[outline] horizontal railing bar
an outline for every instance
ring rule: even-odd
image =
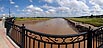
[[[85,32],[77,34],[73,34],[63,35],[59,35],[49,34],[38,32],[30,30],[25,28],[26,33],[28,30],[28,32],[33,33],[39,35],[48,37],[61,38],[65,38],[72,37],[81,36],[87,34],[87,32]]]

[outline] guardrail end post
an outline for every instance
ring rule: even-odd
[[[87,37],[87,48],[92,48],[92,31],[90,26],[89,25],[89,30],[86,32],[88,32]]]
[[[25,28],[24,30],[25,27],[23,23],[22,25],[22,29],[21,27],[22,31],[22,35],[21,42],[22,46],[21,44],[22,47],[20,48],[25,48]]]

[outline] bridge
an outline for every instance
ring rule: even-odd
[[[14,18],[7,18],[5,22],[6,33],[6,37],[7,36],[17,45],[21,48],[102,48],[103,42],[103,27],[102,26],[97,28],[97,29],[94,30],[93,28],[92,30],[90,26],[89,29],[85,32],[77,34],[62,35],[58,35],[46,34],[39,32],[30,30],[26,28],[25,27],[23,23],[22,26],[16,25],[14,23]]]

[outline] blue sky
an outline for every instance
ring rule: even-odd
[[[103,6],[102,3],[103,5],[103,0],[0,0],[0,17],[3,15],[8,16],[9,9],[10,7],[11,15],[12,16],[18,16],[18,17],[22,16],[27,17],[27,16],[30,17],[34,16],[32,17],[36,16],[36,17],[40,16],[45,17],[47,16],[52,17],[56,17],[54,16],[58,17],[56,16],[60,17],[58,16],[63,17],[65,17],[72,16],[70,17],[74,16],[72,17],[77,16],[84,16],[93,14],[94,15],[102,15],[103,13],[102,14],[103,10]]]

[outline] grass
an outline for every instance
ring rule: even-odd
[[[16,18],[16,21],[21,21],[32,20],[49,20],[51,18],[35,18],[30,17],[26,18]]]
[[[71,20],[84,23],[90,24],[97,27],[102,26],[103,26],[103,19],[101,18],[68,18]]]

